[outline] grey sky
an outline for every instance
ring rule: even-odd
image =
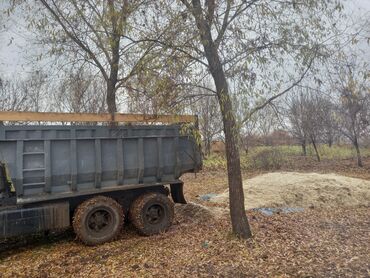
[[[27,60],[30,54],[34,54],[39,50],[33,48],[33,46],[27,41],[33,37],[25,28],[25,23],[21,15],[16,14],[11,18],[7,25],[7,30],[5,31],[0,28],[0,76],[12,77],[25,75],[32,67],[32,62]],[[370,19],[370,0],[348,0],[344,2],[347,12],[353,15],[353,18],[357,19],[365,17]],[[7,19],[3,12],[0,12],[0,24],[3,24],[3,21]],[[6,2],[0,0],[0,9],[3,11],[6,6]],[[368,44],[365,48],[370,48]]]

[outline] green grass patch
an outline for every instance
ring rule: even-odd
[[[328,160],[337,159],[349,159],[355,157],[356,157],[356,151],[353,147],[349,146],[341,146],[335,145],[331,147],[327,145],[320,145],[318,149],[319,151],[320,156],[324,159],[330,159]],[[370,154],[370,149],[368,148],[361,148],[360,151],[362,156],[369,156]],[[308,155],[315,155],[314,150],[312,146],[311,145],[308,149]]]
[[[283,145],[281,146],[259,146],[251,148],[247,155],[245,152],[241,152],[241,165],[242,169],[261,169],[265,170],[280,169],[282,165],[285,165],[290,162],[289,157],[299,156],[303,155],[301,146],[294,146]],[[318,148],[320,155],[322,159],[335,160],[348,159],[356,157],[356,153],[355,149],[347,145],[343,146],[335,145],[331,147],[327,145],[320,145]],[[225,154],[220,154],[214,153],[204,159],[204,164],[205,168],[210,169],[226,168],[226,158]],[[315,157],[314,149],[310,144],[307,148],[307,157]],[[370,156],[370,148],[361,148],[361,155],[364,157]]]

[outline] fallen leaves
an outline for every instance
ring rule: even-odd
[[[27,277],[58,277],[62,276],[87,277],[190,277],[264,277],[268,276],[287,277],[323,277],[340,276],[365,277],[369,275],[370,225],[370,207],[361,208],[343,208],[335,210],[310,210],[303,212],[267,216],[254,211],[248,212],[254,235],[251,240],[239,240],[230,234],[230,226],[227,217],[214,219],[201,223],[178,216],[178,222],[166,233],[150,237],[140,237],[132,227],[126,227],[118,241],[95,247],[88,247],[80,244],[69,238],[57,243],[23,247],[20,253],[17,249],[5,251],[1,256],[0,269],[2,277],[22,276]]]
[[[74,240],[74,235],[69,231],[55,234],[48,237],[34,237],[19,241],[13,240],[0,244],[0,277],[221,277],[370,277],[370,207],[359,207],[328,209],[308,209],[302,212],[274,214],[270,217],[256,211],[247,211],[254,237],[248,240],[239,240],[232,235],[227,213],[217,205],[206,202],[198,201],[196,195],[204,194],[208,192],[223,192],[226,188],[226,176],[224,172],[203,172],[196,179],[187,176],[186,194],[189,199],[203,204],[208,208],[189,206],[177,211],[175,223],[168,232],[150,237],[140,237],[132,226],[126,226],[117,241],[94,247],[87,247]],[[217,211],[217,217],[211,217],[208,209]]]

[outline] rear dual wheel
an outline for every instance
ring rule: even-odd
[[[174,205],[166,195],[158,193],[147,193],[138,197],[131,205],[129,213],[129,217],[132,223],[142,235],[147,235],[147,236],[167,231],[172,224],[174,217]]]
[[[79,205],[75,211],[72,224],[75,232],[78,238],[87,245],[96,245],[111,241],[118,237],[124,222],[124,213],[121,205],[113,199],[105,196],[97,196],[85,201]],[[138,197],[131,205],[129,213],[129,217],[133,224],[142,235],[152,235],[167,231],[172,224],[174,217],[174,205],[166,195],[158,193],[147,193]]]
[[[114,240],[119,234],[122,228],[124,221],[124,213],[121,205],[111,198],[103,196],[97,196],[86,201],[79,205],[74,214],[73,221],[73,228],[78,238],[87,245],[97,245]]]

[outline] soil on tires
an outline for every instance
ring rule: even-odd
[[[121,231],[124,221],[124,213],[121,205],[111,198],[103,196],[98,196],[85,201],[80,204],[75,211],[72,225],[77,236],[81,241],[87,245],[96,245],[111,241],[117,238]]]
[[[130,208],[129,214],[129,218],[133,225],[138,230],[140,234],[147,236],[167,231],[172,224],[174,217],[174,204],[168,197],[163,194],[157,193],[147,193],[137,198],[132,204]]]

